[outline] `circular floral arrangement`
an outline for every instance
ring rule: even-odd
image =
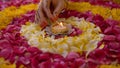
[[[35,10],[37,9],[37,5],[39,1],[40,0],[1,0],[0,3],[0,33],[0,68],[120,68],[120,19],[119,14],[120,16],[120,5],[114,2],[120,2],[116,0],[95,0],[97,1],[91,0],[70,0],[70,1],[66,10],[59,15],[61,21],[62,20],[63,20],[67,23],[69,23],[76,28],[73,28],[73,32],[69,35],[65,35],[64,37],[55,39],[55,36],[49,36],[45,37],[46,32],[44,30],[42,31],[40,27],[36,24],[34,24],[34,20]]]
[[[101,41],[103,36],[104,35],[100,34],[100,28],[96,26],[92,23],[88,22],[83,19],[79,19],[74,17],[70,17],[72,18],[69,18],[63,22],[65,22],[71,24],[79,29],[81,29],[82,30],[82,34],[78,35],[80,36],[69,37],[67,36],[63,38],[57,39],[54,38],[54,35],[50,37],[48,36],[49,37],[45,37],[46,33],[45,30],[43,30],[41,31],[40,27],[36,24],[33,23],[22,26],[21,31],[22,35],[26,38],[27,38],[29,44],[36,47],[41,48],[39,49],[45,52],[57,53],[62,55],[64,56],[68,56],[66,55],[70,52],[79,52],[86,51],[90,50],[90,51],[96,48],[99,41]],[[81,33],[81,31],[77,30],[76,32],[78,32],[78,34]],[[75,29],[74,28],[72,35],[73,33],[75,34]]]

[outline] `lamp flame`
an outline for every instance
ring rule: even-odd
[[[63,26],[63,23],[61,22],[58,24],[61,26]]]

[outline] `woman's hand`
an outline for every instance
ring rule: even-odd
[[[39,4],[38,10],[36,12],[35,19],[35,23],[41,24],[39,25],[43,28],[48,25],[47,19],[49,19],[54,22],[56,19],[57,21],[57,18],[60,13],[66,6],[66,0],[41,0]],[[51,9],[51,7],[52,7],[52,8]]]

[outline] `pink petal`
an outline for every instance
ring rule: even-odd
[[[14,46],[14,52],[17,54],[23,54],[26,50],[28,48],[21,46]]]
[[[113,34],[112,30],[114,29],[111,27],[109,27],[105,29],[104,33],[107,34]]]
[[[66,59],[69,60],[73,60],[80,57],[78,53],[72,52],[71,52],[67,55]]]
[[[9,58],[9,57],[12,53],[13,51],[9,48],[5,49],[2,49],[0,52],[0,57]]]
[[[4,40],[0,40],[0,49],[8,48],[12,47],[11,46],[10,42],[6,39],[2,39]]]
[[[109,48],[111,51],[120,52],[119,49],[120,51],[120,43],[118,42],[109,42],[108,46],[109,44]]]
[[[57,62],[55,62],[53,66],[53,68],[67,68],[67,64],[65,62],[61,61]]]
[[[104,38],[105,41],[112,41],[116,40],[116,36],[112,35],[105,35]]]
[[[30,62],[29,58],[22,57],[21,56],[19,60],[25,65],[29,64]]]

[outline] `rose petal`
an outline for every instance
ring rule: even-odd
[[[112,41],[116,40],[116,36],[112,35],[105,35],[104,38],[105,41]]]
[[[39,64],[38,63],[38,68],[51,68],[52,66],[51,61],[47,61],[43,62]],[[54,68],[54,67],[53,66],[53,68]]]
[[[56,61],[53,65],[53,68],[67,68],[67,64],[65,62],[61,61],[57,62]]]
[[[2,49],[0,52],[0,57],[4,57],[5,59],[9,58],[9,57],[12,53],[13,51],[9,48],[5,48],[7,49]]]
[[[79,54],[75,53],[76,52],[71,52],[67,55],[66,59],[69,60],[73,60],[80,57]]]
[[[26,50],[28,48],[21,46],[14,46],[14,52],[17,54],[23,54]]]
[[[25,65],[28,65],[30,63],[30,59],[28,58],[22,57],[21,56],[19,60]]]

